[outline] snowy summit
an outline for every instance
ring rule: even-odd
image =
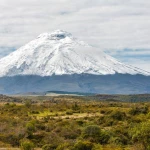
[[[0,60],[0,77],[5,76],[26,75],[30,75],[49,76],[53,75],[74,74],[80,74],[85,73],[90,74],[103,75],[119,73],[124,74],[137,74],[150,75],[149,73],[138,68],[123,64],[100,50],[87,44],[86,43],[75,38],[69,33],[61,30],[57,30],[51,33],[44,33],[40,35],[34,40],[5,57]]]

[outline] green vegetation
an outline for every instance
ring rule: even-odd
[[[24,150],[31,150],[35,149],[46,150],[115,150],[150,150],[150,103],[146,102],[141,103],[117,102],[106,101],[88,100],[84,97],[61,96],[55,97],[45,97],[39,96],[41,97],[9,98],[10,102],[6,102],[4,101],[0,103],[0,148],[18,148]],[[13,103],[13,99],[18,100]],[[5,101],[7,98],[5,96]]]
[[[25,140],[26,141],[22,140],[21,139],[20,146],[21,144],[21,149],[24,150],[33,150],[34,149],[34,145],[31,141]]]

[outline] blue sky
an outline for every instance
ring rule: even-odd
[[[123,62],[139,67],[148,71],[150,71],[150,4],[150,0],[0,0],[0,58],[1,58],[25,44],[31,40],[35,38],[40,34],[44,32],[52,32],[53,30],[60,29],[65,30],[72,33],[76,37],[87,42],[91,45],[95,46],[113,56]]]

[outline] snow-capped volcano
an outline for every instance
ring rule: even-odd
[[[77,39],[73,37],[70,33],[61,30],[57,30],[51,33],[45,33],[40,35],[34,40],[12,53],[5,57],[0,60],[0,76],[2,76],[29,75],[50,76],[54,74],[56,75],[71,74],[83,74],[81,73],[90,74],[102,75],[119,73],[124,74],[137,74],[150,75],[148,72],[142,70],[122,63],[111,57],[100,50],[89,45],[84,42]]]

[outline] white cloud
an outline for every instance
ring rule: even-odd
[[[150,45],[150,1],[146,0],[91,0],[28,0],[0,0],[0,47],[14,47],[18,48],[34,38],[38,35],[44,32],[50,32],[56,29],[61,29],[66,30],[70,32],[75,36],[81,39],[86,41],[90,44],[100,48],[100,49],[110,51],[119,55],[120,54],[116,52],[120,49],[124,56],[125,54],[124,49],[129,48],[135,56],[137,52],[131,49],[140,49],[139,53],[144,53],[145,55],[149,53]],[[0,55],[3,56],[5,49],[0,49]],[[145,61],[144,61],[146,67],[150,63]]]

